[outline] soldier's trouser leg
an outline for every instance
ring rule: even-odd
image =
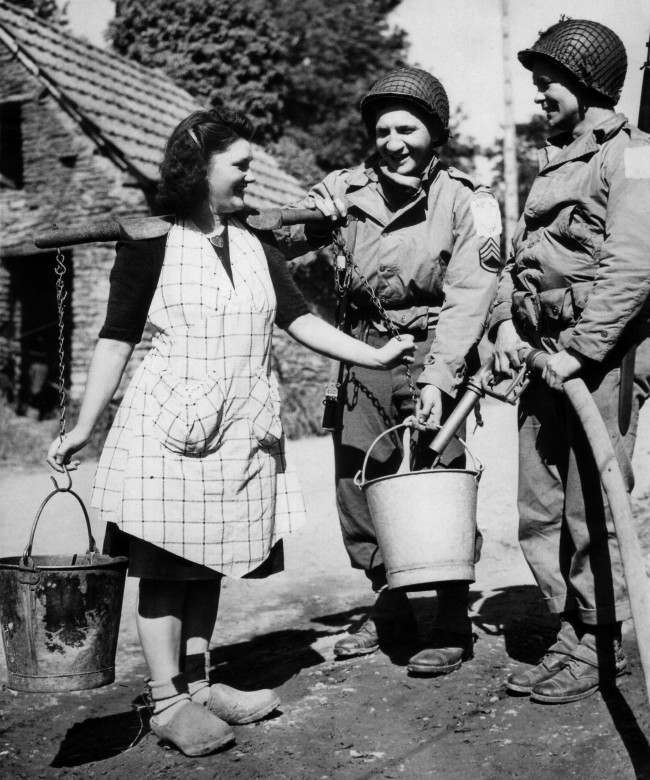
[[[566,426],[565,411],[559,394],[554,394],[539,382],[533,382],[520,403],[518,505],[520,546],[550,611],[554,613],[572,611],[576,606],[568,595],[566,583],[562,573],[567,568],[570,552],[567,547],[568,539],[562,525],[567,459]]]
[[[342,430],[334,435],[336,498],[344,545],[353,567],[363,569],[371,581],[374,590],[379,590],[386,582],[383,561],[364,494],[354,483],[354,476],[361,469],[366,452],[376,437],[390,427],[402,421],[413,412],[413,401],[410,395],[404,366],[400,366],[389,371],[379,371],[356,367],[352,369],[345,391],[346,402],[343,413]],[[373,478],[395,472],[401,460],[400,437],[394,434],[382,439],[373,451],[366,473],[366,478]],[[424,338],[416,341],[415,363],[411,369],[414,377],[418,375],[433,338],[433,331]],[[387,335],[371,331],[366,340],[371,346],[382,346],[388,339]]]
[[[536,381],[522,404],[523,425],[520,430],[520,480],[519,487],[520,541],[524,554],[552,612],[576,612],[584,624],[611,624],[629,617],[619,550],[611,516],[600,485],[600,479],[584,433],[568,401]],[[618,400],[619,370],[615,368],[598,377],[586,379],[610,435],[626,482],[631,490],[632,475],[628,453],[618,430]]]

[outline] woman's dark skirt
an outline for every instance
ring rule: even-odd
[[[224,575],[219,572],[171,553],[155,545],[123,531],[113,522],[107,523],[103,549],[104,554],[112,556],[125,556],[129,558],[128,576],[145,579],[181,581],[208,580],[219,581]],[[284,569],[283,541],[279,540],[272,548],[268,557],[260,566],[246,574],[244,578],[264,578]]]

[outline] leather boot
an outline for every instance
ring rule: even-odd
[[[421,676],[433,676],[451,673],[459,668],[463,662],[473,657],[473,646],[474,640],[468,615],[469,584],[464,583],[449,583],[438,587],[438,608],[435,626],[424,648],[409,659],[407,669],[410,674]]]
[[[187,756],[200,756],[214,752],[234,742],[235,735],[226,723],[204,707],[191,701],[188,691],[187,684],[181,674],[171,680],[161,681],[152,681],[148,682],[149,696],[153,704],[153,714],[150,720],[151,730],[160,740],[171,744]]]
[[[600,689],[610,687],[614,684],[615,678],[625,673],[627,668],[627,661],[621,646],[620,635],[620,623],[613,627],[593,627],[584,634],[580,642],[570,655],[566,657],[566,661],[554,675],[540,682],[533,687],[530,700],[548,704],[575,702],[588,697]]]
[[[427,647],[421,650],[410,658],[407,667],[408,672],[413,675],[422,676],[434,676],[448,674],[460,668],[463,662],[472,658],[474,638],[471,631],[455,632],[440,628],[434,630],[433,636],[427,643]]]
[[[566,662],[568,658],[580,641],[572,622],[563,618],[555,643],[546,652],[538,664],[534,666],[522,665],[507,678],[506,687],[509,691],[520,694],[530,694],[535,686],[556,674]]]
[[[367,618],[358,626],[350,630],[347,636],[337,642],[334,647],[334,655],[338,658],[346,658],[370,654],[376,652],[382,643],[388,644],[392,642],[399,641],[415,633],[415,621],[407,595],[401,591],[393,591],[385,588],[380,591],[376,601]]]

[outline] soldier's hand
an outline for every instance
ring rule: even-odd
[[[313,190],[305,201],[307,208],[314,208],[320,210],[324,216],[335,222],[341,222],[346,220],[347,216],[347,206],[344,200],[340,198],[332,197],[323,187],[320,192]]]
[[[494,367],[494,373],[512,376],[512,368],[518,370],[521,366],[521,361],[519,357],[519,350],[531,346],[521,339],[512,321],[513,320],[505,320],[498,325],[497,333],[493,349]]]
[[[420,391],[418,402],[414,419],[415,427],[419,430],[425,430],[429,428],[435,428],[439,426],[441,422],[442,412],[442,391],[434,385],[425,385]]]
[[[577,375],[580,371],[583,365],[579,358],[565,350],[564,350],[550,356],[547,361],[542,373],[542,378],[551,389],[561,390],[564,381]]]

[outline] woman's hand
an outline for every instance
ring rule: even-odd
[[[519,350],[523,348],[530,348],[529,344],[521,339],[512,321],[513,320],[505,320],[499,324],[496,338],[493,349],[494,367],[494,373],[512,376],[512,368],[518,370],[521,366],[521,361],[519,355]]]
[[[547,361],[542,373],[542,378],[550,388],[557,390],[561,390],[564,382],[578,374],[581,369],[583,364],[579,358],[565,350],[564,350],[550,356]]]
[[[400,364],[412,364],[414,361],[414,338],[412,334],[402,334],[399,338],[395,337],[391,338],[383,347],[377,349],[377,356],[379,360],[379,367],[389,369]]]
[[[74,470],[78,467],[80,460],[70,461],[71,456],[85,446],[90,438],[90,434],[82,431],[76,427],[62,437],[57,437],[52,443],[48,449],[47,460],[48,465],[58,472],[64,472],[63,464],[65,464],[68,470]]]
[[[442,391],[437,387],[433,385],[425,385],[420,391],[415,415],[410,419],[418,430],[425,430],[439,427],[441,423],[442,413]]]

